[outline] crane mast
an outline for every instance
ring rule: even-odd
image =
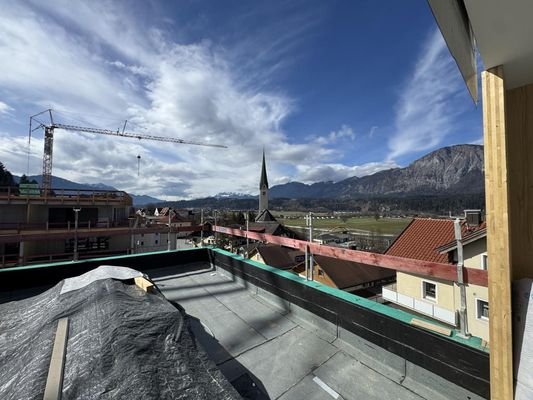
[[[117,131],[105,129],[86,127],[56,123],[54,123],[51,110],[45,110],[49,112],[51,122],[48,126],[40,122],[39,127],[44,127],[44,149],[42,175],[42,188],[46,194],[50,191],[51,187],[53,156],[54,129],[61,129],[69,131],[74,131],[130,138],[141,140],[147,140],[183,144],[197,145],[220,148],[227,148],[227,146],[217,144],[205,143],[196,141],[192,141],[175,138],[151,135],[147,135],[117,130]],[[36,116],[30,117],[30,140],[32,129],[32,119]],[[42,114],[43,112],[35,115]]]

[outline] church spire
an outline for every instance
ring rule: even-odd
[[[260,182],[259,187],[261,191],[265,186],[268,190],[268,182],[266,168],[265,157],[265,153],[263,148],[262,168]]]
[[[264,148],[263,150],[262,167],[259,188],[260,192],[259,195],[259,216],[264,210],[268,210],[268,189],[269,191],[268,182],[266,168],[265,155]]]

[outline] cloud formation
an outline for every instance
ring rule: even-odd
[[[394,128],[395,132],[389,139],[389,160],[408,154],[432,149],[439,145],[446,136],[456,128],[457,117],[465,110],[460,108],[463,104],[457,101],[457,97],[464,92],[464,86],[456,66],[449,53],[443,38],[439,30],[435,29],[425,43],[411,75],[408,79],[402,91],[396,108]]]
[[[244,35],[231,49],[224,40],[180,40],[163,25],[153,26],[154,20],[138,15],[151,10],[136,10],[115,2],[83,2],[73,7],[67,0],[56,0],[45,5],[37,1],[7,3],[0,15],[0,59],[10,61],[0,63],[0,108],[0,115],[11,113],[21,121],[16,130],[0,125],[0,159],[16,174],[26,173],[28,152],[25,122],[28,116],[49,107],[55,109],[58,122],[120,130],[126,118],[128,129],[136,132],[227,145],[228,149],[150,142],[55,130],[54,174],[73,181],[93,183],[101,182],[134,193],[141,193],[167,199],[192,198],[224,192],[256,193],[262,149],[266,148],[270,174],[274,179],[339,180],[354,175],[365,175],[395,164],[391,162],[349,166],[338,163],[344,152],[333,144],[343,141],[354,141],[357,135],[347,124],[315,140],[301,143],[291,141],[283,130],[283,123],[296,109],[296,101],[270,83],[279,71],[286,67],[287,54],[297,57],[297,48],[319,19],[316,15],[299,12],[290,13],[270,30],[261,28],[251,37]],[[30,174],[39,174],[43,147],[42,133],[34,132],[30,150]],[[243,15],[240,21],[258,21],[255,17]],[[137,155],[141,157],[140,175],[137,175]]]
[[[331,131],[328,135],[324,136],[319,136],[314,138],[314,142],[320,145],[334,144],[343,139],[354,141],[356,137],[356,134],[350,126],[346,124],[342,124],[339,130],[335,131]]]

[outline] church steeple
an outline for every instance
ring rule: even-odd
[[[268,190],[268,182],[266,168],[265,157],[265,153],[263,149],[262,167],[259,187],[261,191],[264,185]]]
[[[269,189],[266,169],[265,154],[264,149],[263,151],[262,165],[261,174],[259,188],[260,191],[259,196],[259,214],[264,210],[268,210],[268,191]]]

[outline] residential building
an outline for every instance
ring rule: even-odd
[[[273,244],[257,244],[247,251],[248,258],[254,261],[286,270],[290,270],[305,260],[305,253],[301,251]]]
[[[14,187],[3,190],[0,196],[0,266],[21,265],[38,262],[92,257],[116,254],[123,254],[154,250],[164,250],[168,249],[169,231],[168,223],[152,220],[140,213],[133,216],[132,199],[126,192],[120,191],[92,190],[71,190],[56,188],[46,191],[37,188],[22,191]],[[172,219],[170,238],[171,248],[175,248],[175,236],[180,237],[179,227],[190,227],[190,222],[176,217]],[[164,219],[169,217],[154,217]]]
[[[354,293],[362,290],[381,286],[393,282],[396,278],[395,271],[384,268],[376,267],[325,256],[315,255],[313,258],[313,270],[312,274],[313,280],[324,284],[331,287]],[[305,277],[305,261],[293,268],[293,272],[297,273],[300,276]]]
[[[320,244],[329,245],[333,246],[343,244],[351,241],[353,236],[347,233],[343,232],[341,233],[325,233],[318,235],[318,237],[313,239],[313,241]]]
[[[420,313],[454,326],[459,326],[458,313],[461,307],[461,299],[460,286],[455,282],[432,278],[404,272],[397,272],[395,284],[383,288],[383,298]],[[444,264],[458,264],[457,245],[454,230],[454,219],[431,219],[415,218],[384,253],[388,255]],[[479,269],[487,269],[488,264],[486,238],[486,226],[479,218],[480,212],[470,212],[468,218],[461,221],[464,267]],[[466,284],[467,332],[489,342],[489,320],[488,287],[471,284]]]

